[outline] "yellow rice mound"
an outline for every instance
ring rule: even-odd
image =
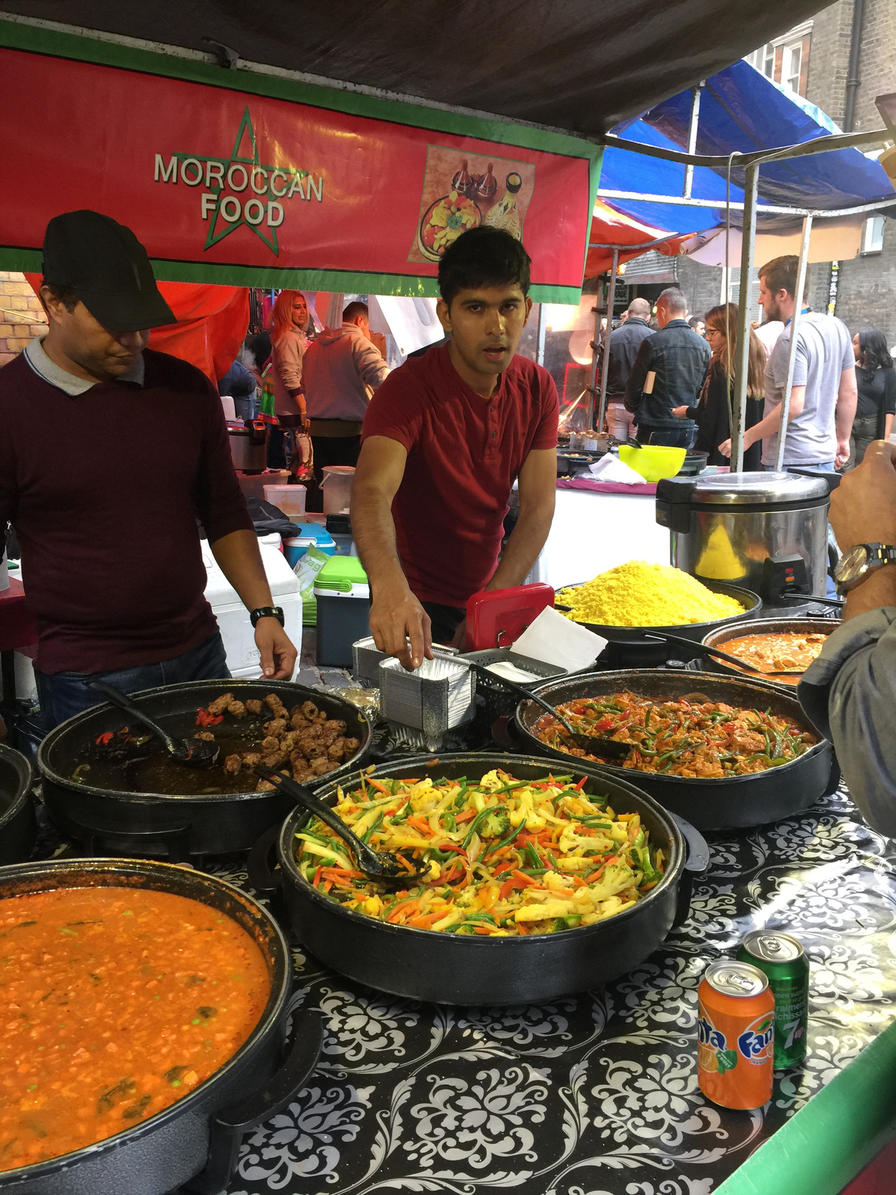
[[[744,607],[734,598],[713,592],[695,578],[674,567],[633,560],[601,574],[583,585],[557,591],[557,603],[572,607],[567,616],[574,621],[612,626],[670,626],[707,622],[744,613]]]

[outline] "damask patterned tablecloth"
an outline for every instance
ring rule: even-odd
[[[896,847],[867,829],[843,788],[799,816],[756,831],[710,835],[710,868],[695,884],[689,916],[637,970],[602,989],[536,1006],[462,1008],[422,1004],[381,994],[348,982],[295,949],[296,1008],[320,1013],[326,1029],[318,1068],[289,1108],[247,1136],[227,1195],[364,1195],[431,1191],[444,1195],[492,1195],[509,1189],[531,1195],[708,1195],[892,1022],[896,1003]],[[776,1075],[772,1102],[753,1112],[731,1112],[707,1102],[696,1085],[696,988],[709,961],[733,954],[747,931],[759,927],[786,929],[801,939],[811,963],[808,1051],[805,1066]],[[245,873],[219,873],[245,886]]]

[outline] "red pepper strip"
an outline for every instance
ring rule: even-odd
[[[94,742],[99,745],[108,745],[114,737],[114,732],[109,731],[99,734]]]
[[[499,891],[499,899],[505,899],[512,891],[525,888],[531,886],[537,886],[537,881],[530,877],[519,871],[514,871],[511,877],[503,883]]]
[[[580,779],[575,786],[576,789],[581,790],[587,782],[588,777],[584,776],[580,778]]]
[[[209,713],[207,709],[201,708],[197,711],[195,724],[201,727],[205,727],[218,724],[223,721],[223,715],[215,716]]]

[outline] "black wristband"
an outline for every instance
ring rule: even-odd
[[[250,613],[250,620],[254,629],[260,619],[266,617],[273,617],[277,619],[282,627],[285,621],[282,608],[277,606],[268,606],[254,609]]]

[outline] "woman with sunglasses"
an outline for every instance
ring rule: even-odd
[[[730,437],[730,411],[734,398],[734,363],[737,353],[738,305],[730,303],[711,308],[705,315],[706,335],[712,355],[700,395],[696,413],[697,433],[694,450],[709,452],[707,465],[728,465],[730,459],[720,453],[719,446]],[[765,348],[751,328],[750,339],[745,428],[751,427],[762,419],[764,400],[764,375],[766,360]],[[744,452],[743,471],[760,470],[761,440]]]

